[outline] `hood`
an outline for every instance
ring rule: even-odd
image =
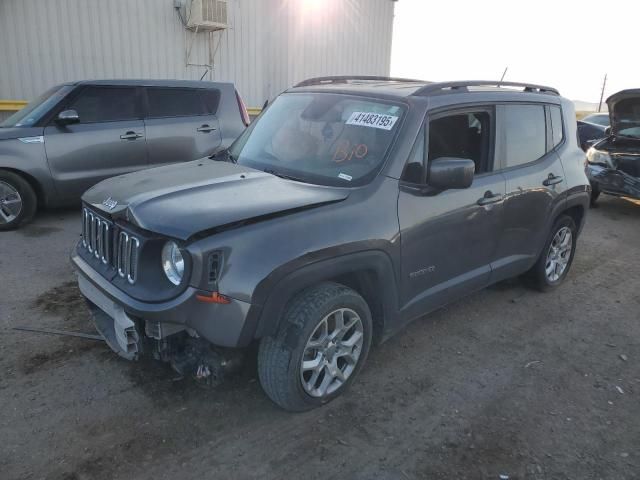
[[[615,135],[622,128],[627,128],[631,122],[636,123],[640,127],[640,89],[631,89],[627,90],[623,90],[607,98],[606,102],[608,106],[611,129],[611,133]]]
[[[268,216],[339,201],[348,197],[349,189],[319,186],[287,180],[247,167],[226,162],[205,159],[140,171],[106,180],[89,189],[83,196],[83,201],[115,218],[123,217],[141,228],[167,236],[184,240],[202,231]]]
[[[43,134],[43,127],[7,127],[5,128],[0,128],[0,140],[5,140],[21,138],[26,138],[40,136]]]

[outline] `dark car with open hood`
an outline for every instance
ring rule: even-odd
[[[619,196],[625,196],[640,199],[640,89],[631,89],[618,92],[607,99],[609,109],[610,123],[606,137],[592,146],[587,152],[588,164],[587,173],[592,186],[592,205],[601,193]]]
[[[493,283],[522,274],[541,291],[558,287],[568,275],[589,201],[589,184],[584,171],[584,153],[578,146],[574,106],[551,88],[536,85],[479,81],[437,83],[381,77],[329,77],[305,81],[279,96],[229,148],[209,158],[124,175],[100,182],[83,195],[82,236],[71,257],[98,330],[115,352],[129,360],[149,356],[168,363],[177,371],[209,383],[219,382],[242,358],[246,347],[257,344],[259,381],[270,398],[286,410],[301,411],[325,404],[346,390],[364,364],[372,342],[383,341],[408,322]]]

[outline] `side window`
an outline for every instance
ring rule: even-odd
[[[173,88],[147,88],[148,108],[148,117],[154,118],[192,116],[215,114],[219,105],[220,92],[216,90]]]
[[[562,142],[564,138],[562,118],[562,115],[560,107],[554,105],[550,106],[551,120],[553,136],[553,148],[557,147]]]
[[[117,87],[89,86],[84,88],[78,97],[69,104],[66,108],[76,110],[79,116],[81,124],[91,123],[129,120],[138,118],[136,110],[136,89],[133,87]]]
[[[425,179],[425,170],[424,166],[425,154],[425,128],[423,125],[417,138],[402,176],[402,180],[415,184],[424,183]]]
[[[504,122],[506,145],[505,144],[506,167],[511,167],[526,164],[535,161],[546,154],[546,124],[544,107],[540,105],[506,105],[504,109]]]
[[[492,171],[493,164],[490,156],[492,149],[493,137],[491,133],[491,114],[487,111],[477,111],[451,114],[430,121],[429,125],[428,160],[430,161],[442,157],[456,157],[473,160],[475,164],[475,173],[480,174]]]

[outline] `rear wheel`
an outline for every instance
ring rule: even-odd
[[[37,198],[35,193],[29,183],[20,176],[12,172],[0,170],[0,231],[5,230],[10,230],[16,228],[21,224],[28,222],[34,216],[37,206]]]
[[[564,280],[569,271],[575,254],[577,235],[577,228],[572,218],[568,216],[564,215],[557,219],[551,231],[544,248],[536,263],[528,273],[528,277],[536,288],[542,291],[546,291],[554,288],[560,285]]]
[[[264,338],[261,342],[258,357],[258,372],[263,389],[276,404],[289,411],[303,411],[317,407],[334,399],[350,385],[365,362],[371,343],[372,324],[370,311],[364,299],[355,291],[342,285],[333,283],[323,283],[305,290],[289,303],[276,336]]]

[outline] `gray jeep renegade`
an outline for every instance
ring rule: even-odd
[[[294,412],[309,409],[333,400],[350,385],[365,362],[372,341],[382,341],[410,321],[497,281],[523,274],[535,286],[544,291],[560,285],[568,274],[589,203],[590,187],[584,170],[585,155],[578,145],[573,105],[554,89],[535,85],[476,81],[439,83],[375,77],[331,77],[308,80],[280,95],[230,148],[208,159],[129,174],[101,182],[83,195],[82,237],[72,255],[82,293],[87,297],[98,330],[116,353],[130,360],[148,355],[170,363],[177,371],[211,381],[221,378],[239,348],[258,343],[258,376],[267,395],[281,407]]]

